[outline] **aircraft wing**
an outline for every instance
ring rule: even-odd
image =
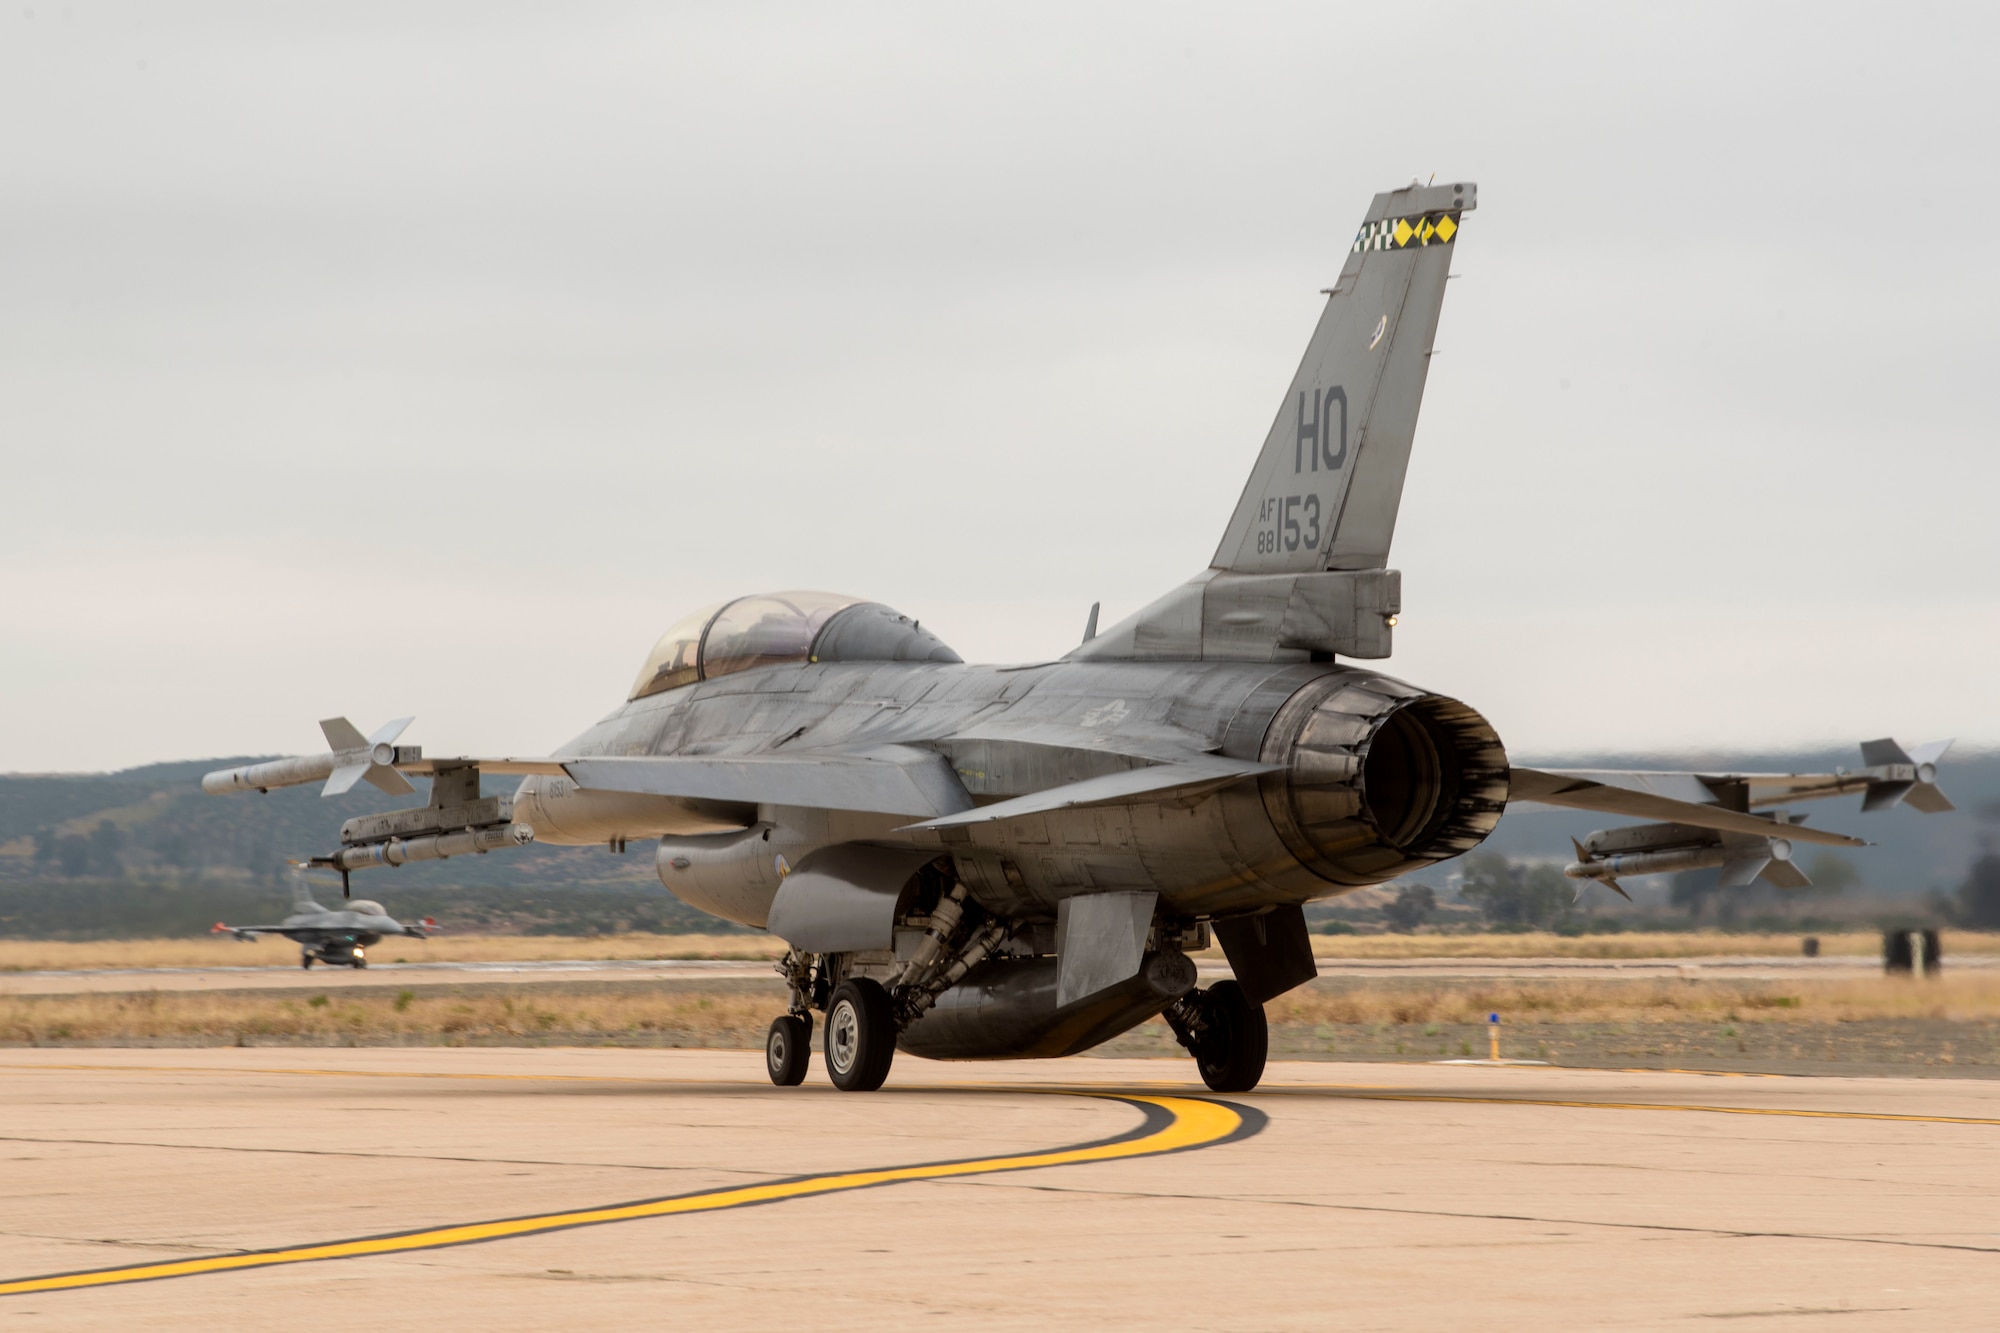
[[[282,933],[289,927],[273,925],[231,926],[218,922],[211,929],[211,934],[230,934],[240,940],[250,941],[257,935],[265,933]]]
[[[805,806],[933,819],[972,809],[972,799],[942,754],[905,746],[885,746],[858,752],[799,752],[783,754],[578,758],[561,761],[561,768],[580,788],[731,802]]]
[[[945,757],[935,751],[892,745],[850,752],[808,751],[744,755],[485,757],[424,757],[418,749],[380,742],[371,748],[278,760],[210,773],[203,778],[203,790],[213,793],[267,789],[329,780],[326,794],[338,794],[372,771],[402,782],[402,775],[435,777],[476,768],[482,774],[566,776],[585,789],[751,804],[795,805],[932,819],[969,809],[973,803]],[[338,773],[345,786],[329,778]]]
[[[1937,765],[1953,742],[1947,739],[1906,749],[1890,738],[1862,742],[1862,767],[1823,773],[1672,772],[1617,770],[1562,770],[1552,774],[1575,783],[1570,795],[1598,787],[1701,805],[1720,805],[1733,810],[1755,810],[1861,792],[1864,812],[1906,804],[1924,813],[1946,812],[1956,807],[1937,785]],[[1627,814],[1639,811],[1520,793],[1520,777],[1514,799]],[[1541,790],[1534,777],[1526,778],[1528,789]],[[1699,822],[1678,815],[1670,817],[1685,823]],[[1533,774],[1535,770],[1516,770],[1516,774]]]
[[[1702,776],[1690,773],[1642,773],[1581,770],[1556,772],[1517,767],[1511,770],[1509,804],[1532,803],[1659,820],[1720,831],[1771,837],[1775,826],[1771,819],[1721,807]],[[1790,840],[1848,847],[1866,846],[1866,841],[1831,832],[1789,823],[1782,828],[1783,836]]]
[[[473,766],[488,774],[519,776],[541,775],[562,777],[566,772],[565,761],[559,758],[529,758],[509,757],[487,758],[466,757],[448,758],[442,757],[407,761],[398,760],[393,766],[405,775],[434,776],[440,771]]]
[[[918,829],[942,829],[991,822],[1067,808],[1128,801],[1139,797],[1153,800],[1194,799],[1244,779],[1282,770],[1281,766],[1202,755],[1176,761],[1107,774],[958,812],[906,827]]]

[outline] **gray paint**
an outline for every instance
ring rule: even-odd
[[[769,929],[798,948],[812,953],[842,953],[892,948],[894,924],[907,882],[932,855],[926,852],[840,844],[814,851],[785,876],[769,912]]]
[[[1059,904],[1056,925],[1058,968],[1057,1004],[1060,1008],[1125,981],[1138,972],[1153,918],[1158,895],[1151,892],[1114,892],[1067,897]]]

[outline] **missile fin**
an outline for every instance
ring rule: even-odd
[[[388,721],[379,728],[362,743],[371,747],[385,743],[393,743],[414,720],[413,715]]]
[[[1729,889],[1746,888],[1772,865],[1779,864],[1769,855],[1767,850],[1761,849],[1755,853],[1727,861],[1722,868],[1718,887]]]
[[[330,748],[335,751],[351,750],[365,747],[370,743],[346,717],[323,719],[319,724]]]
[[[1759,876],[1763,881],[1781,889],[1798,889],[1811,887],[1811,880],[1794,862],[1773,859],[1763,870]]]
[[[1872,767],[1896,765],[1912,765],[1915,761],[1892,737],[1862,742],[1860,746],[1864,763]]]
[[[1952,738],[1928,743],[1913,748],[1910,753],[1912,761],[1917,764],[1937,763],[1955,742]]]
[[[1883,781],[1869,784],[1865,791],[1862,807],[1863,812],[1870,812],[1889,809],[1901,804],[1916,784],[1910,781]]]
[[[1605,876],[1599,881],[1616,892],[1629,902],[1633,901],[1630,894],[1626,891],[1615,877]]]
[[[1956,809],[1955,805],[1936,785],[1920,783],[1911,789],[1904,798],[1905,804],[1926,814],[1949,812]]]
[[[379,764],[369,764],[362,775],[363,779],[382,791],[391,795],[406,795],[414,793],[416,789],[401,773],[392,767]]]
[[[346,794],[365,776],[369,774],[372,765],[364,762],[345,765],[335,769],[328,778],[321,792],[323,798]]]

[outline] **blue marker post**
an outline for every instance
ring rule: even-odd
[[[1500,1062],[1500,1020],[1497,1013],[1489,1013],[1490,1061],[1496,1064]]]

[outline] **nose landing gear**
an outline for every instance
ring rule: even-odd
[[[767,1034],[767,1071],[774,1085],[783,1087],[798,1086],[803,1080],[810,1062],[811,1018],[805,1015],[786,1014],[773,1021]]]

